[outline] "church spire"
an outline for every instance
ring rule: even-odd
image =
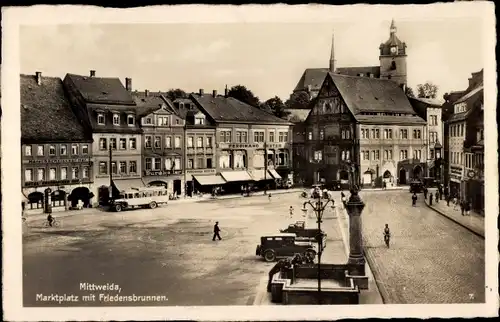
[[[396,33],[397,30],[394,19],[393,18],[391,23],[390,30],[391,35]]]
[[[332,36],[331,53],[329,67],[329,72],[334,73],[336,69],[335,63],[336,63],[335,59],[334,46],[334,34],[332,30]]]

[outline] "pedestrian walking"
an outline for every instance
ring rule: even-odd
[[[433,199],[433,195],[431,192],[429,195],[429,205],[432,206]]]
[[[271,198],[272,196],[270,192],[268,195],[268,201],[271,202]]]
[[[457,206],[459,206],[459,202],[457,198],[455,197],[453,197],[453,201],[454,207],[453,205],[453,210],[457,210]]]
[[[461,215],[464,216],[465,208],[465,202],[462,200],[460,201]]]
[[[470,214],[471,206],[471,202],[469,201],[467,201],[465,205],[465,212],[468,217]]]
[[[293,216],[294,210],[293,206],[290,206],[289,211],[289,215],[291,219]]]
[[[450,200],[450,196],[449,195],[445,195],[446,200],[447,204],[448,208],[449,206]]]
[[[415,192],[412,197],[412,206],[414,207],[416,206],[416,202],[418,198]]]
[[[212,239],[214,242],[217,236],[218,240],[221,240],[220,233],[219,235],[220,229],[218,225],[220,223],[217,221],[214,226],[213,232],[214,230],[213,239]]]
[[[428,190],[427,187],[424,186],[423,192],[424,194],[424,199],[427,199]]]
[[[440,198],[440,193],[441,192],[437,191],[435,193],[435,200],[436,204],[439,202]]]

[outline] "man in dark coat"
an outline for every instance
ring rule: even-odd
[[[217,221],[214,226],[214,230],[213,239],[211,240],[215,241],[216,237],[220,240],[221,240],[220,233],[219,235],[220,229],[218,225],[218,221]]]
[[[415,192],[412,197],[412,206],[416,206],[417,196]]]
[[[433,195],[431,192],[429,195],[429,205],[432,206],[433,199]]]
[[[427,187],[424,186],[423,191],[424,195],[424,199],[427,199],[428,190]]]

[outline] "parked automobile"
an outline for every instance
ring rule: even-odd
[[[340,191],[341,189],[341,181],[339,180],[332,180],[334,181],[330,181],[325,184],[325,188],[331,191]]]
[[[280,230],[281,233],[292,233],[296,235],[296,240],[312,240],[310,241],[316,240],[317,236],[321,233],[322,233],[322,237],[325,241],[327,235],[323,232],[316,228],[306,228],[305,225],[305,221],[297,221],[296,223],[292,224],[291,224],[285,229]]]
[[[315,242],[297,240],[296,235],[291,233],[282,233],[278,234],[268,235],[261,237],[260,245],[257,245],[256,250],[256,256],[262,256],[266,262],[272,262],[280,258],[292,257],[296,254],[304,254],[307,256],[311,256],[311,258],[315,258],[317,253],[317,246]]]
[[[423,192],[423,190],[424,186],[422,181],[420,180],[412,180],[410,183],[410,187],[409,189],[410,193],[419,193]]]

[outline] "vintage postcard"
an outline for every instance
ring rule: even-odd
[[[151,319],[232,320],[300,320],[379,317],[465,317],[498,315],[497,242],[498,192],[496,102],[495,22],[493,2],[461,2],[448,4],[384,6],[361,5],[351,6],[216,6],[200,5],[109,9],[79,6],[10,7],[2,9],[1,156],[3,263],[3,308],[6,320],[147,320]]]

